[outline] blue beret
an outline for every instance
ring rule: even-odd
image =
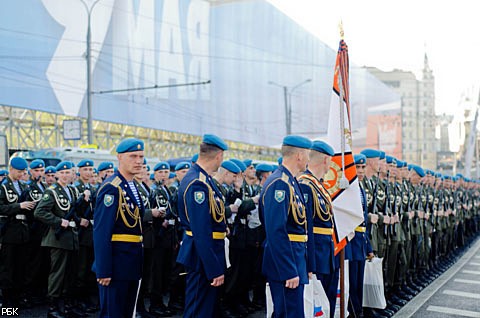
[[[87,167],[93,167],[94,165],[94,164],[93,160],[85,159],[84,159],[80,161],[77,166],[78,168]]]
[[[360,152],[360,153],[364,155],[367,158],[379,158],[380,156],[380,151],[373,149],[365,149]]]
[[[154,173],[151,173],[149,179],[151,180],[155,180]]]
[[[234,161],[227,160],[227,161],[222,162],[221,167],[222,167],[227,170],[235,174],[240,173],[241,171],[241,170],[236,163],[232,162]]]
[[[436,173],[435,174],[436,179],[437,178],[441,178],[442,176],[442,174],[438,172]]]
[[[108,169],[112,169],[114,168],[114,164],[111,162],[101,162],[98,167],[98,171],[103,171]]]
[[[75,166],[74,162],[70,161],[69,161],[71,165],[72,168],[76,167]]]
[[[146,167],[148,173],[151,169],[149,165],[146,166]]]
[[[366,164],[366,156],[362,154],[355,154],[354,156],[354,160],[355,164]]]
[[[185,162],[182,162],[178,163],[175,167],[175,171],[186,169],[190,169],[191,165],[191,163],[187,162],[183,161]]]
[[[274,167],[272,165],[263,163],[261,163],[256,166],[256,171],[263,172],[270,172],[274,170]]]
[[[278,165],[272,164],[272,168],[273,170],[271,171],[274,171],[278,169],[280,167]]]
[[[93,170],[94,173],[97,174],[98,174],[98,169],[94,167]]]
[[[435,175],[434,171],[430,170],[431,169],[426,169],[425,172],[427,175],[434,176]]]
[[[45,166],[45,162],[41,159],[37,159],[33,160],[30,164],[30,169],[44,168]]]
[[[227,145],[220,137],[210,134],[205,134],[203,137],[203,143],[215,146],[221,149],[222,150],[228,150],[228,146]]]
[[[335,153],[332,147],[327,143],[323,141],[320,141],[316,140],[318,141],[313,141],[311,149],[327,155],[330,156],[334,156]]]
[[[144,142],[138,139],[134,138],[126,138],[119,143],[116,149],[117,154],[118,153],[123,153],[139,151],[143,151],[144,149]]]
[[[15,157],[11,159],[10,164],[11,167],[18,170],[23,170],[27,169],[28,165],[27,161],[24,159],[19,157]]]
[[[1,177],[6,176],[8,175],[8,171],[4,169],[0,170],[0,175]]]
[[[72,169],[72,163],[68,161],[64,161],[57,164],[56,169],[57,173],[59,171],[65,170]]]
[[[397,164],[397,168],[402,168],[404,166],[404,162],[400,160],[397,159],[396,164]]]
[[[245,159],[247,160],[243,160],[243,162],[247,168],[248,167],[251,166],[253,162],[251,159]]]
[[[283,157],[279,157],[277,160],[277,162],[280,166],[283,162]]]
[[[147,163],[147,161],[145,157],[144,156],[143,165],[146,165]]]
[[[386,158],[386,153],[383,151],[379,150],[380,153],[379,158],[381,160]]]
[[[309,149],[313,146],[311,140],[305,137],[296,135],[287,135],[283,140],[283,145],[295,147],[300,148]]]
[[[464,176],[460,173],[457,173],[455,176],[455,177],[460,178],[462,178],[463,180]]]
[[[386,158],[386,162],[389,164],[395,164],[396,166],[397,162],[396,158],[395,158],[392,156],[386,155],[388,156],[384,157]]]
[[[241,172],[244,172],[246,169],[247,168],[243,162],[244,161],[242,161],[238,159],[234,158],[229,160],[233,162],[240,168]]]
[[[170,166],[168,162],[161,162],[157,163],[154,167],[154,171],[163,170],[170,170]]]
[[[417,165],[413,165],[412,163],[412,168],[410,169],[413,169],[420,177],[424,177],[425,176],[425,172],[424,169]]]
[[[52,166],[48,166],[47,168],[46,166],[45,173],[46,174],[52,174],[56,173],[56,168]]]
[[[192,163],[196,163],[198,159],[199,155],[198,153],[197,153],[193,155],[191,159]]]
[[[175,177],[176,177],[176,173],[172,172],[170,172],[169,175],[170,176],[167,178],[172,179]]]

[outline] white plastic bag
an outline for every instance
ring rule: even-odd
[[[266,296],[266,317],[268,318],[272,317],[273,311],[273,301],[271,293],[268,282],[266,285],[266,292],[265,290]]]
[[[315,275],[313,275],[313,278],[310,283],[312,284],[313,290],[313,308],[312,306],[313,311],[313,317],[329,317],[330,315],[330,307],[328,299],[320,280],[317,279]],[[308,317],[312,317],[312,316],[305,316]]]
[[[226,268],[230,268],[231,266],[230,260],[229,257],[229,240],[228,238],[224,238],[224,242],[225,256],[226,264]]]
[[[329,317],[330,310],[329,306],[329,302],[326,294],[320,281],[319,281],[314,274],[313,277],[304,287],[304,312],[306,318],[317,317]],[[274,310],[273,306],[273,302],[271,293],[268,282],[266,285],[266,317],[269,318],[272,316]]]
[[[363,307],[383,309],[386,307],[386,301],[384,291],[384,284],[382,266],[382,262],[383,258],[374,258],[370,261],[366,261],[365,266],[364,276],[363,295]]]
[[[304,314],[305,318],[308,318],[313,317],[312,314],[314,311],[314,294],[313,279],[309,279],[309,283],[304,286]]]

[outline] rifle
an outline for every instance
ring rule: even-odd
[[[377,172],[377,179],[374,190],[372,196],[373,194],[372,205],[372,214],[378,214],[377,199],[378,190],[379,176],[379,172]]]
[[[63,219],[70,221],[71,220],[75,221],[76,223],[80,222],[76,214],[76,210],[78,203],[82,201],[85,194],[81,194],[79,198],[74,202],[72,202],[70,208],[68,212],[64,217]],[[55,231],[55,237],[58,241],[60,239],[61,235],[65,232],[66,228],[64,228],[60,225],[59,224],[57,228]]]
[[[392,215],[395,216],[397,215],[396,206],[397,192],[396,175],[394,178],[394,184],[393,182],[394,187],[394,191],[393,196],[394,194],[394,199],[392,211]],[[393,235],[396,236],[397,234],[397,223],[395,223],[391,226],[393,227],[392,232],[393,230]]]
[[[421,206],[422,202],[421,201],[421,194],[423,191],[423,184],[421,184],[421,185],[417,187],[416,192],[417,202],[416,211],[418,211],[420,206]],[[413,219],[413,223],[414,227],[417,227],[418,223],[418,216],[416,212]],[[412,203],[415,204],[415,203],[416,202]]]
[[[389,184],[390,170],[387,170],[387,173],[385,189],[386,200],[385,207],[384,215],[391,217],[392,213],[391,212],[391,205],[392,203],[390,197],[389,188]],[[386,238],[387,238],[389,234],[392,235],[392,234],[396,235],[394,230],[394,226],[393,228],[391,223],[388,226],[384,227],[384,234]]]

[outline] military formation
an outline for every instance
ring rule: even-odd
[[[229,146],[218,136],[206,134],[193,159],[172,166],[165,160],[151,167],[145,159],[143,141],[134,138],[124,139],[116,148],[118,163],[104,162],[95,167],[93,160],[84,159],[76,164],[64,161],[53,167],[46,167],[42,160],[27,161],[18,157],[11,158],[8,170],[1,171],[0,204],[0,285],[2,292],[2,306],[23,309],[48,304],[48,317],[85,317],[96,314],[100,317],[168,317],[176,315],[187,317],[244,317],[266,308],[266,288],[273,303],[273,317],[308,317],[304,310],[304,286],[316,278],[321,282],[330,306],[330,317],[334,316],[339,278],[340,257],[334,253],[335,215],[331,197],[324,183],[334,151],[327,143],[293,135],[284,137],[278,166],[237,159],[223,160]],[[364,220],[351,234],[345,252],[349,268],[348,317],[390,317],[451,265],[477,234],[479,184],[460,175],[448,176],[401,161],[375,149],[366,149],[355,156]],[[387,307],[383,309],[364,308],[362,304],[365,262],[374,257],[382,258]]]
[[[382,310],[364,309],[367,317],[390,317],[443,272],[452,265],[461,253],[477,235],[479,218],[478,214],[479,196],[479,186],[477,182],[464,177],[460,174],[451,176],[424,169],[417,165],[404,162],[375,149],[364,149],[358,159],[362,163],[356,167],[365,175],[359,183],[366,194],[366,208],[368,212],[368,231],[374,254],[383,258],[384,279],[387,308]]]

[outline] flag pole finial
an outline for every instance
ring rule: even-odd
[[[338,26],[339,29],[340,37],[343,41],[344,37],[344,32],[343,23],[341,19]]]

